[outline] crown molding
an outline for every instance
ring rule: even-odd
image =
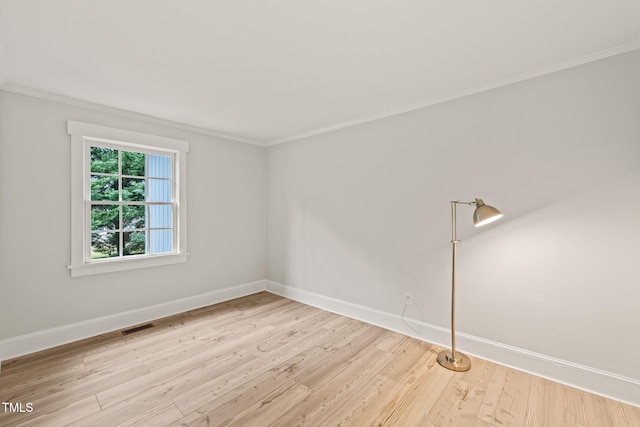
[[[621,54],[640,49],[640,37],[636,40],[558,63],[539,68],[512,76],[486,83],[439,97],[431,98],[415,104],[410,104],[382,113],[336,124],[327,127],[296,134],[268,142],[265,146],[273,146],[283,143],[292,142],[350,127],[421,109],[445,102],[494,89],[504,86],[542,76]]]
[[[21,86],[8,83],[3,85],[0,79],[0,90],[19,94],[68,105],[119,116],[134,119],[187,131],[220,138],[231,141],[260,146],[265,147],[267,145],[263,142],[228,134],[209,129],[178,122],[128,110],[95,103],[75,98]],[[0,69],[0,78],[2,77]]]

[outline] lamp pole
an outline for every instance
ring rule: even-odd
[[[451,341],[452,345],[451,354],[451,358],[454,362],[456,359],[456,352],[455,329],[455,295],[456,273],[457,242],[459,242],[456,238],[456,225],[457,221],[456,214],[456,207],[457,203],[452,201],[451,203],[452,229],[452,279],[451,312]]]
[[[470,202],[450,201],[451,211],[452,237],[451,241],[452,245],[452,262],[451,303],[451,351],[445,349],[439,353],[437,359],[442,366],[448,369],[461,372],[469,370],[471,366],[471,362],[468,356],[456,351],[455,322],[455,300],[456,268],[457,244],[461,241],[457,240],[457,234],[456,236],[457,219],[456,215],[457,211],[457,204],[466,204],[472,206],[476,206],[476,202]]]

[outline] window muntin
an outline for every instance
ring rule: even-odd
[[[88,253],[84,256],[87,261],[107,260],[124,257],[172,253],[176,251],[174,244],[176,200],[175,193],[174,153],[159,153],[153,150],[131,149],[125,146],[104,143],[86,138],[86,147],[89,157],[88,182],[89,196],[87,202],[89,206],[89,217],[84,220],[88,225],[86,246]]]

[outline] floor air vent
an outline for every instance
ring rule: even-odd
[[[125,330],[121,331],[123,335],[127,335],[135,333],[144,330],[149,329],[154,327],[153,323],[149,323],[142,325],[138,326]]]

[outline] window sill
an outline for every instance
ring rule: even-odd
[[[182,254],[173,254],[150,256],[141,258],[137,258],[117,260],[101,261],[77,265],[71,265],[67,267],[71,270],[71,276],[76,277],[136,269],[187,262],[188,253]]]

